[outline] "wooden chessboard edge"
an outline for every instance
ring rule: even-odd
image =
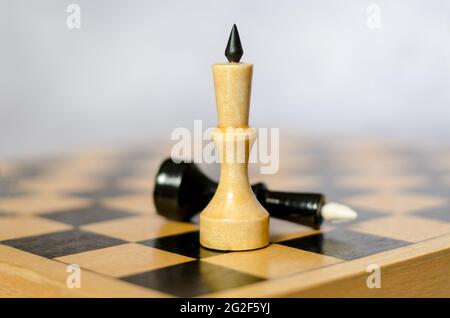
[[[450,279],[447,274],[447,270],[450,266],[450,235],[445,235],[440,237],[397,249],[355,260],[332,265],[286,277],[270,280],[230,290],[200,296],[202,297],[363,297],[450,297]],[[166,294],[140,287],[99,274],[87,271],[89,285],[79,289],[68,289],[65,283],[66,275],[65,264],[21,251],[11,247],[0,245],[0,280],[2,284],[0,291],[0,297],[173,297]],[[366,270],[368,264],[379,264],[382,272],[382,289],[368,289],[365,282],[369,274]],[[398,286],[408,286],[407,290],[398,288]],[[30,263],[35,264],[32,271],[29,267]]]
[[[450,268],[450,235],[445,235],[440,237],[394,250],[355,260],[300,273],[292,276],[275,279],[231,290],[201,296],[204,297],[352,297],[408,297],[415,296],[446,297],[450,296],[450,278],[446,277],[446,268]],[[61,268],[64,264],[9,247],[0,245],[0,278],[4,286],[0,291],[0,297],[171,297],[164,294],[139,287],[91,272],[86,274],[92,276],[88,281],[96,281],[95,285],[87,286],[80,290],[66,288],[65,279],[61,280]],[[370,289],[366,287],[365,282],[369,274],[366,270],[368,264],[378,264],[382,271],[382,289]],[[37,264],[32,272],[27,265],[31,262]],[[110,287],[109,293],[105,293],[105,288],[98,288],[106,284]],[[395,286],[408,286],[409,290],[400,290]],[[9,284],[14,284],[13,288],[8,288]],[[54,269],[59,265],[59,271]],[[361,268],[355,272],[355,268]]]
[[[450,266],[450,235],[444,235],[439,237],[408,246],[359,259],[327,266],[286,277],[266,281],[236,289],[203,295],[202,297],[240,297],[244,298],[257,297],[450,297],[450,278],[447,273]],[[371,273],[367,272],[368,264],[378,264],[381,269],[381,288],[368,288],[366,282],[367,278]]]
[[[82,270],[81,283],[81,288],[68,288],[66,282],[68,274],[66,270],[67,264],[35,255],[4,245],[0,245],[0,280],[2,283],[0,286],[0,298],[13,297],[37,297],[42,298],[53,297],[58,298],[97,297],[102,298],[129,297],[146,298],[173,297],[173,296],[141,287],[87,270]],[[33,264],[33,269],[30,268],[29,264]],[[82,276],[87,276],[84,280]]]

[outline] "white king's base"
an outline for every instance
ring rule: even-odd
[[[209,218],[206,214],[200,217],[200,225],[201,229],[200,236],[200,244],[205,247],[216,250],[229,251],[240,251],[257,249],[265,247],[269,244],[269,219],[268,215],[261,215],[261,218],[250,220],[229,220]]]
[[[200,242],[202,246],[217,250],[239,251],[257,249],[269,245],[269,215],[256,198],[250,186],[248,178],[248,156],[252,144],[256,138],[256,130],[252,128],[230,130],[215,128],[212,133],[212,138],[222,161],[220,181],[214,196],[207,206],[200,214]],[[233,156],[226,157],[231,153],[226,151],[233,148],[242,150],[243,153],[235,152]],[[231,158],[231,162],[226,161]]]

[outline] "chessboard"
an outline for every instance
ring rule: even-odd
[[[289,138],[282,141],[278,174],[260,175],[256,166],[251,168],[251,182],[264,181],[270,189],[281,191],[323,192],[328,200],[348,204],[360,214],[356,220],[346,223],[324,224],[319,231],[283,220],[271,218],[271,245],[267,248],[243,252],[219,252],[202,248],[199,244],[198,224],[170,221],[156,214],[152,199],[154,179],[160,163],[170,155],[170,149],[145,145],[103,151],[95,149],[47,158],[2,162],[0,192],[0,297],[250,297],[421,296],[450,297],[450,200],[450,148],[427,148],[374,140],[305,139]],[[71,286],[68,281],[74,267],[79,267],[79,285]],[[378,267],[380,283],[378,287],[368,284],[369,277]],[[213,175],[219,166],[212,165],[209,173]]]

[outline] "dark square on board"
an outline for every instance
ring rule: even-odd
[[[1,242],[2,244],[16,248],[30,253],[49,258],[53,258],[109,247],[126,243],[125,241],[120,240],[97,234],[82,231],[76,229],[62,232],[33,236],[17,239],[9,240]]]
[[[107,208],[106,208],[96,204],[83,208],[68,210],[58,211],[51,213],[43,214],[39,216],[41,217],[64,223],[69,224],[75,226],[79,226],[94,223],[129,217],[137,215],[135,213],[127,212],[115,209]]]
[[[199,242],[199,231],[194,231],[175,235],[167,236],[148,240],[140,242],[141,244],[152,247],[193,258],[204,258],[218,255],[224,253],[207,249],[201,246]]]
[[[347,230],[339,229],[323,233],[302,237],[280,242],[278,244],[300,249],[337,258],[347,260],[351,260],[364,257],[385,251],[409,245],[410,243],[385,237],[378,236]]]
[[[155,270],[145,272],[121,278],[122,280],[148,288],[181,297],[192,297],[237,287],[265,280],[260,278],[231,269],[199,260],[188,262]]]

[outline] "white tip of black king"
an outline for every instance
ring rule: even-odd
[[[321,212],[322,218],[326,221],[334,223],[339,222],[349,221],[357,218],[357,212],[347,206],[332,202],[326,204],[322,207]]]

